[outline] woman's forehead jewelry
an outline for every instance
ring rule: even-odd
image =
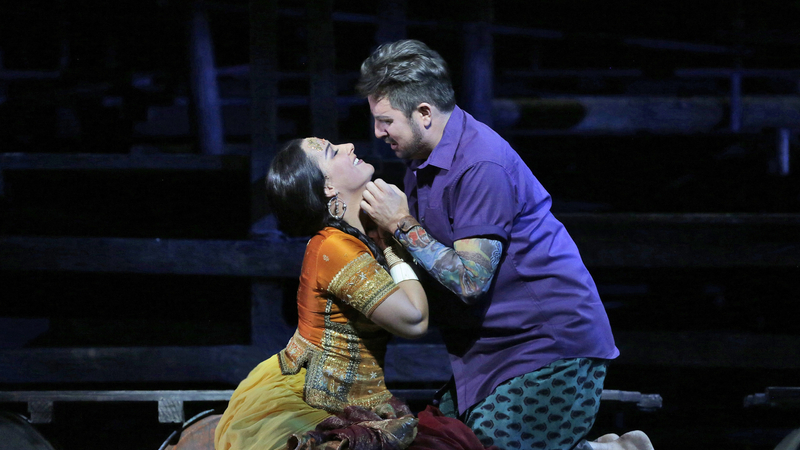
[[[307,144],[311,149],[319,151],[323,151],[324,149],[322,145],[323,140],[322,140],[318,138],[306,138],[306,140],[305,140]]]

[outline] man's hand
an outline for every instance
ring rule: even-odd
[[[393,234],[397,228],[397,225],[400,220],[409,215],[409,209],[406,196],[396,185],[390,185],[381,179],[377,179],[373,182],[369,182],[363,194],[363,198],[361,205],[362,210],[370,216],[380,228]]]

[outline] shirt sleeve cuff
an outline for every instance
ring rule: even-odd
[[[508,233],[501,227],[490,225],[478,225],[464,228],[460,228],[454,231],[453,236],[453,240],[482,237],[494,237],[504,243],[508,241]]]

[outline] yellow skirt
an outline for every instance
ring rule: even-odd
[[[285,449],[288,438],[293,434],[300,434],[313,429],[321,422],[332,415],[327,412],[308,405],[303,401],[303,391],[305,379],[305,368],[295,375],[282,375],[276,354],[254,368],[235,390],[223,415],[216,429],[215,438],[215,450],[243,450],[247,449],[270,450]]]

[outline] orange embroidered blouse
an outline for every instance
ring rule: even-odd
[[[307,369],[304,390],[304,399],[309,405],[335,413],[350,405],[373,407],[389,399],[392,394],[385,388],[383,365],[389,333],[368,319],[376,307],[398,288],[386,270],[378,264],[366,246],[356,238],[337,229],[328,227],[318,232],[307,244],[297,296],[298,316],[298,328],[286,347],[278,354],[282,374],[297,374],[303,366]]]

